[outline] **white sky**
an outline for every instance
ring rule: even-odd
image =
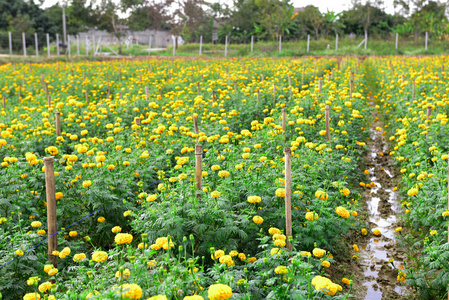
[[[352,7],[351,0],[292,0],[293,5],[296,7],[304,7],[308,5],[313,5],[319,8],[320,12],[326,12],[327,10],[332,11],[338,13],[344,10],[346,10]],[[387,13],[392,14],[398,11],[398,7],[395,11],[393,4],[393,0],[384,0],[384,5],[383,7]],[[43,7],[44,8],[51,6],[59,2],[66,2],[66,0],[45,0]],[[232,0],[220,0],[217,2],[232,4]]]

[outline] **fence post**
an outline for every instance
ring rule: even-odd
[[[201,34],[200,39],[199,55],[201,56],[202,52],[202,41],[203,37]]]
[[[23,49],[24,57],[26,60],[27,55],[26,50],[26,43],[25,34],[23,31],[22,35],[23,45]]]
[[[47,55],[49,59],[50,56],[50,44],[49,35],[47,32],[46,36],[47,46]]]
[[[308,35],[307,38],[307,53],[309,53],[309,49],[310,39],[310,35]]]
[[[286,127],[286,118],[287,120],[286,108],[283,108],[282,111],[282,129],[285,135]]]
[[[60,54],[59,43],[59,34],[56,34],[56,40],[57,52],[57,56],[61,55]]]
[[[86,49],[86,55],[87,57],[89,52],[88,49],[88,38],[87,33],[85,37],[86,43],[85,42],[86,47],[85,45]]]
[[[151,54],[151,48],[152,38],[150,35],[149,42],[149,57]]]
[[[328,143],[330,140],[330,130],[329,125],[330,113],[330,109],[329,105],[326,105],[325,110],[325,115],[326,131],[326,137]]]
[[[427,53],[428,39],[428,33],[426,30],[425,37],[425,50]]]
[[[47,210],[48,234],[49,237],[48,242],[48,257],[49,261],[53,264],[54,268],[57,268],[58,261],[57,256],[52,255],[53,251],[58,250],[57,231],[56,206],[55,186],[54,163],[54,157],[46,157],[42,160],[44,161],[45,173],[46,190]]]
[[[60,112],[56,112],[55,114],[56,124],[56,134],[57,136],[61,136],[61,131],[60,116]]]
[[[251,39],[251,53],[253,53],[253,45],[254,41],[254,37],[252,34]]]
[[[80,56],[79,39],[79,35],[77,35],[77,56]]]
[[[9,37],[9,45],[10,57],[12,60],[12,39],[11,32],[8,33]]]
[[[285,208],[286,230],[286,234],[287,238],[286,243],[287,248],[291,251],[292,250],[292,246],[290,242],[290,238],[292,235],[292,224],[291,201],[291,147],[284,147],[285,159]]]
[[[337,32],[336,37],[336,42],[335,49],[337,52],[338,48],[338,42],[339,36]]]
[[[176,51],[175,46],[176,44],[175,39],[177,38],[176,35],[173,39],[173,56],[175,56],[175,49]],[[131,44],[132,46],[132,43]]]
[[[195,147],[195,156],[196,160],[195,175],[196,188],[197,190],[201,190],[202,188],[202,158],[203,152],[202,145],[200,144],[196,144]],[[200,194],[196,192],[196,198],[200,198]]]
[[[366,50],[367,49],[368,37],[367,30],[365,30],[365,40],[364,49]]]
[[[34,34],[35,38],[35,43],[36,57],[40,56],[39,55],[38,50],[38,40],[37,33]]]
[[[227,47],[228,41],[228,37],[226,34],[225,39],[225,57],[227,57]]]
[[[282,36],[279,36],[279,54],[281,54],[282,46]]]
[[[398,33],[396,33],[395,48],[397,51],[398,49]]]

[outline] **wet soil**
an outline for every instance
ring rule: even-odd
[[[398,233],[394,230],[400,225],[397,216],[401,210],[400,202],[397,194],[394,190],[400,179],[400,174],[394,167],[392,159],[388,154],[388,144],[384,136],[384,124],[378,117],[377,113],[373,113],[373,122],[370,129],[370,139],[368,143],[369,150],[366,157],[369,173],[366,180],[375,184],[371,188],[367,188],[364,197],[366,205],[367,216],[366,220],[371,230],[367,239],[360,244],[360,264],[364,278],[363,285],[366,289],[366,295],[356,299],[375,300],[398,299],[410,299],[410,293],[402,284],[397,281],[398,270],[402,268],[406,255],[404,249],[400,248],[396,239]],[[381,231],[381,236],[376,236],[372,233],[376,228]],[[380,127],[382,131],[375,130]]]

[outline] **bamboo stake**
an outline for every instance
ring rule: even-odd
[[[415,97],[415,79],[413,79],[413,83],[412,94],[412,98],[414,101]]]
[[[291,251],[292,250],[292,246],[290,242],[290,238],[292,235],[292,223],[291,200],[291,147],[284,147],[285,159],[285,206],[286,228],[286,233],[287,239],[286,244],[287,248]]]
[[[46,157],[42,160],[44,161],[45,173],[46,191],[47,207],[48,237],[49,235],[48,244],[48,258],[53,265],[56,269],[58,265],[58,260],[57,256],[53,255],[53,251],[57,251],[58,249],[57,233],[56,205],[55,187],[54,164],[54,157]],[[53,236],[51,235],[56,234]]]
[[[273,84],[273,105],[275,108],[276,104],[276,98],[275,100],[276,96],[276,87],[274,81]]]
[[[134,122],[136,123],[134,124],[140,126],[141,124],[141,120],[138,116],[137,119],[136,117]]]
[[[198,124],[197,119],[197,117],[195,116],[193,117],[194,127],[195,133],[198,134],[199,132]]]
[[[89,100],[88,91],[89,90],[85,89],[85,96],[86,104],[89,104]]]
[[[149,87],[147,86],[145,88],[146,96],[147,102],[149,99]]]
[[[426,125],[426,130],[428,131],[430,127],[430,121],[431,123],[430,119],[432,108],[429,104],[427,107]],[[427,131],[426,138],[428,137],[428,133]]]
[[[4,109],[6,109],[6,98],[3,94],[2,96],[3,106]]]
[[[21,103],[22,93],[22,86],[19,86],[18,91],[18,98]]]
[[[353,88],[353,79],[351,79],[350,82],[350,98],[352,98]]]
[[[216,99],[215,91],[213,89],[212,94],[212,104],[215,103]]]
[[[55,114],[56,124],[56,134],[57,136],[61,136],[61,129],[60,116],[60,112],[56,112]]]
[[[200,94],[200,84],[201,83],[197,82],[197,96],[201,95]]]
[[[321,93],[322,87],[322,78],[319,78],[319,83],[318,81],[319,87],[319,93]]]
[[[257,93],[257,105],[259,103],[260,99],[260,91],[258,88]]]
[[[329,123],[330,113],[330,109],[329,105],[326,105],[325,110],[325,115],[326,131],[326,137],[328,143],[330,140],[330,132]]]
[[[195,147],[195,156],[196,160],[195,175],[196,189],[198,190],[202,190],[202,156],[203,152],[202,145],[200,144],[196,144]],[[196,198],[199,198],[201,194],[197,193],[196,193]]]
[[[283,108],[282,111],[282,130],[285,134],[285,130],[287,129],[287,109]]]

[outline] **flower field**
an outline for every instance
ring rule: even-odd
[[[386,59],[313,59],[156,60],[0,65],[0,88],[5,100],[0,117],[0,174],[4,184],[0,188],[0,291],[5,299],[346,299],[353,293],[352,282],[364,280],[338,267],[343,259],[357,260],[359,248],[351,244],[378,233],[359,216],[364,210],[362,192],[371,186],[362,170],[372,111],[377,110],[388,124],[384,131],[392,143],[390,155],[395,158],[404,177],[400,186],[404,208],[402,240],[412,250],[423,254],[407,264],[402,276],[426,297],[443,297],[447,291],[447,195],[447,149],[445,145],[447,88],[440,71],[444,58],[406,59],[393,57]],[[50,264],[46,239],[48,235],[45,173],[43,157],[54,156],[57,207],[58,249],[49,255],[51,259],[57,258],[57,266]],[[285,147],[291,148],[291,175],[292,237],[286,236],[285,195]],[[196,144],[202,148],[202,182],[199,190],[195,181]],[[330,141],[326,137],[325,105],[330,107]],[[433,108],[429,124],[425,124],[426,108],[430,104]],[[61,118],[61,134],[57,135],[56,112]],[[415,100],[412,99],[412,78],[416,84]],[[378,105],[370,107],[368,99],[372,96]],[[285,131],[282,126],[283,109],[286,114]]]

